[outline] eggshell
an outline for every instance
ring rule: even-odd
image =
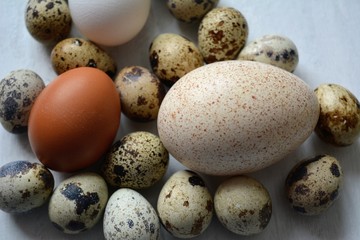
[[[214,203],[216,214],[220,222],[229,230],[237,234],[247,236],[261,233],[266,227],[271,219],[272,211],[272,203],[271,198],[266,188],[257,180],[247,176],[238,176],[225,180],[217,189],[214,198]]]
[[[87,172],[75,175],[61,182],[55,190],[50,200],[48,211],[50,220],[56,228],[65,233],[72,234],[76,234],[87,230],[93,227],[101,218],[108,199],[108,192],[106,183],[102,177],[94,173]]]
[[[269,65],[257,62],[233,60],[213,63],[194,70],[183,77],[169,90],[162,103],[158,117],[158,130],[160,138],[166,148],[173,157],[192,170],[214,175],[233,175],[255,171],[267,167],[283,158],[306,140],[313,131],[319,116],[319,107],[317,99],[312,89],[303,81],[296,76],[282,69]]]
[[[60,75],[49,84],[45,88],[38,97],[30,113],[28,132],[31,148],[42,163],[53,170],[71,172],[87,167],[99,160],[111,145],[117,133],[120,122],[120,100],[113,81],[102,71],[94,68],[86,67],[80,67],[68,71]]]
[[[347,146],[353,144],[360,136],[360,104],[357,98],[347,89],[337,84],[321,84],[315,89],[315,93],[318,99],[320,106],[320,115],[318,123],[315,129],[315,131],[320,138],[326,142],[330,143],[337,146]]]
[[[152,206],[142,195],[135,191],[127,188],[122,188],[112,194],[107,204],[104,215],[103,226],[104,235],[106,240],[125,239],[132,239],[155,240],[160,239],[160,222],[155,210]]]
[[[52,174],[46,167],[39,163],[34,163],[27,161],[13,161],[1,166],[0,171],[0,210],[10,213],[20,213],[27,212],[33,209],[41,206],[47,202],[51,195],[54,187],[54,179]]]
[[[198,236],[205,231],[211,222],[213,214],[213,200],[204,182],[200,176],[192,171],[182,170],[181,171],[175,172],[167,181],[162,188],[158,198],[157,207],[159,217],[166,230],[176,237],[181,238],[190,238]]]
[[[304,215],[317,215],[322,213],[330,207],[339,196],[342,188],[343,180],[343,173],[340,164],[336,158],[328,155],[320,155],[307,159],[301,161],[292,168],[286,179],[285,187],[288,200],[293,209],[297,212]]]
[[[137,35],[144,26],[147,20],[150,10],[151,4],[151,0],[105,0],[99,1],[77,0],[69,0],[69,6],[73,22],[82,34],[92,41],[99,44],[109,46],[114,46],[123,44],[129,41]]]
[[[112,187],[126,187],[136,189],[141,189],[150,187],[160,180],[164,175],[167,169],[169,161],[169,154],[161,142],[159,137],[149,132],[142,131],[138,131],[126,135],[120,140],[115,142],[106,156],[102,166],[102,172],[105,179]]]
[[[26,69],[18,69],[11,72],[1,80],[0,85],[0,122],[5,129],[11,133],[25,133],[28,128],[28,122],[31,109],[37,97],[45,87],[45,85],[41,77],[33,71]]]

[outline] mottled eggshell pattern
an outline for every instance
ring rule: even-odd
[[[160,138],[166,148],[173,157],[192,170],[214,175],[235,175],[255,171],[266,167],[282,159],[306,140],[314,130],[319,114],[319,107],[316,96],[306,83],[296,76],[277,67],[257,62],[232,60],[213,63],[197,69],[191,72],[179,80],[168,92],[163,101],[159,111],[158,120],[158,130]]]
[[[73,176],[61,182],[55,190],[49,202],[49,216],[50,220],[56,228],[65,233],[74,234],[85,231],[93,227],[101,218],[108,199],[108,191],[106,183],[102,177],[95,173],[85,172]]]
[[[338,197],[340,191],[341,191],[343,179],[343,173],[340,165],[337,159],[328,155],[319,155],[312,158],[301,161],[292,168],[286,179],[286,183],[285,184],[287,197],[293,209],[300,214],[309,215],[316,215],[320,214],[330,207]]]
[[[0,121],[3,127],[8,131],[12,133],[23,133],[27,131],[28,123],[30,112],[35,100],[42,90],[44,89],[45,85],[40,76],[31,70],[24,69],[20,69],[11,72],[1,80],[0,85]]]
[[[175,172],[167,181],[163,187],[159,195],[157,205],[158,214],[161,221],[166,230],[176,237],[181,238],[190,238],[198,236],[205,231],[211,222],[213,214],[213,200],[202,178],[196,173],[186,170],[180,170],[182,171]]]
[[[265,229],[271,219],[272,211],[272,203],[271,198],[266,188],[258,181],[248,176],[236,176],[224,181],[218,188],[214,197],[214,205],[216,214],[220,222],[229,230],[237,234],[246,236],[260,233]]]
[[[166,172],[169,161],[169,155],[159,138],[159,137],[149,132],[141,131],[128,134],[120,140],[115,142],[105,158],[102,168],[102,173],[106,181],[113,187],[126,187],[136,189],[141,189],[150,187],[160,180]]]
[[[14,161],[3,165],[0,169],[0,210],[10,213],[21,213],[29,211],[45,204],[51,195],[54,187],[54,179],[52,173],[46,168],[42,164],[29,162],[30,161]]]
[[[320,116],[315,131],[320,138],[326,142],[339,146],[345,146],[353,144],[360,136],[360,104],[357,98],[347,89],[342,86],[335,84],[322,84],[315,89],[315,93],[318,99],[320,106]]]
[[[63,39],[68,35],[71,29],[72,21],[69,8],[66,0],[29,0],[26,5],[25,20],[26,26],[29,32],[34,38],[40,42],[47,44],[54,43]]]
[[[266,35],[251,42],[242,49],[237,59],[240,60],[245,60],[256,61],[265,63],[273,65],[281,68],[290,72],[294,71],[299,61],[299,57],[297,48],[293,41],[287,37],[276,35]]]
[[[187,73],[201,66],[204,64],[203,58],[199,50],[195,44],[189,40],[177,34],[169,33],[164,33],[159,35],[150,43],[149,55],[151,67],[156,76],[161,80],[167,85],[170,86],[174,84],[178,79]]]
[[[104,235],[106,240],[128,239],[151,240],[156,240],[160,239],[160,224],[159,219],[155,210],[149,202],[140,194],[132,189],[123,188],[114,192],[111,196],[107,204],[104,215],[103,226]]]
[[[167,6],[172,15],[176,18],[181,21],[190,23],[199,20],[201,20],[205,14],[218,4],[219,0],[206,0],[202,1],[186,0],[167,0]]]
[[[68,38],[63,40],[56,44],[51,53],[51,59],[52,65],[56,73],[60,74],[71,69],[79,67],[92,67],[97,68],[103,71],[112,78],[114,77],[117,69],[115,61],[102,49],[93,43],[84,39],[78,38]]]
[[[120,96],[121,108],[122,112],[129,118],[136,121],[147,121],[156,120],[160,106],[160,105],[166,93],[165,87],[157,77],[146,68],[138,66],[130,66],[122,69],[117,76],[115,80],[115,84]]]
[[[200,24],[198,32],[198,39],[199,49],[206,63],[210,63],[218,61],[229,60],[235,59],[239,52],[245,45],[249,31],[247,21],[240,11],[236,9],[227,7],[219,7],[213,9],[205,15]]]

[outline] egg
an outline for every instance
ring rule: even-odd
[[[22,160],[20,161],[15,161],[7,163],[0,167],[0,209],[8,213],[24,213],[41,206],[45,204],[51,196],[54,186],[54,179],[52,173],[45,167],[41,164]]]
[[[18,69],[11,72],[1,80],[0,85],[0,121],[4,129],[11,133],[25,133],[28,128],[28,123],[30,112],[35,100],[40,93],[44,89],[45,85],[41,77],[36,73],[31,70],[25,69]]]
[[[46,44],[55,43],[67,37],[71,29],[72,21],[69,8],[66,0],[28,0],[26,5],[25,18],[26,27],[31,36],[40,42]]]
[[[297,48],[294,42],[290,39],[284,36],[276,35],[266,35],[252,41],[242,49],[237,59],[240,60],[244,60],[257,61],[273,65],[281,68],[290,72],[294,71],[299,61],[299,56]]]
[[[99,69],[87,67],[80,67],[68,71],[60,75],[47,85],[38,97],[30,113],[29,121],[28,134],[31,148],[41,162],[49,168],[57,171],[72,172],[90,166],[100,159],[106,152],[111,145],[117,133],[119,127],[121,110],[119,97],[112,79]]]
[[[190,238],[198,236],[205,231],[210,224],[213,216],[213,202],[212,197],[202,178],[194,172],[186,170],[181,170],[174,173],[166,182],[162,188],[157,201],[157,210],[162,224],[166,229],[169,232],[174,236],[178,238]]]
[[[315,93],[318,99],[320,106],[320,116],[315,131],[322,140],[337,146],[347,146],[353,144],[360,137],[360,104],[357,98],[349,90],[338,84],[321,84],[315,89]]]
[[[183,77],[169,90],[162,103],[159,111],[157,123],[159,136],[165,147],[174,158],[190,169],[196,171],[212,175],[235,175],[251,172],[262,169],[282,159],[298,147],[308,138],[315,128],[319,115],[319,105],[313,90],[302,80],[293,74],[274,66],[257,62],[232,60],[209,64],[194,70]]]
[[[267,190],[260,182],[253,178],[246,176],[236,176],[224,181],[216,190],[214,198],[214,205],[216,214],[222,225],[232,232],[241,235],[247,236],[261,233],[267,226],[271,218],[272,212],[272,203],[271,198]]]
[[[101,45],[110,46],[114,46],[123,44],[134,38],[141,30],[144,26],[148,18],[151,5],[151,0],[106,0],[98,1],[76,0],[69,0],[69,6],[72,18],[75,25],[80,32],[82,34],[92,41]]]
[[[189,40],[180,35],[172,33],[162,33],[155,37],[151,43],[149,50],[149,56],[151,67],[155,75],[161,80],[168,86],[172,86],[177,80],[187,73],[195,69],[204,65],[204,62],[201,54],[199,50],[195,44]]]
[[[159,137],[149,132],[142,131],[138,131],[125,135],[122,139],[115,142],[105,158],[102,168],[103,176],[110,185],[117,188],[126,187],[136,189],[141,189],[150,187],[160,180],[166,172],[169,161],[169,155],[159,138]]]
[[[54,69],[57,74],[60,74],[68,70],[79,67],[92,67],[97,68],[103,71],[112,78],[114,77],[117,69],[115,61],[102,49],[93,43],[84,39],[80,38],[68,38],[61,41],[55,45],[51,52],[51,62]]]
[[[291,206],[297,212],[304,215],[317,215],[322,213],[330,207],[338,197],[342,188],[343,180],[343,173],[339,162],[335,157],[328,155],[317,155],[317,156],[307,159],[301,161],[293,167],[286,178],[285,187],[286,195]]]
[[[126,188],[121,188],[112,194],[107,204],[104,215],[103,222],[103,227],[104,235],[106,240],[125,239],[137,239],[156,240],[160,239],[160,224],[159,219],[155,210],[149,202],[139,193],[134,190]]]
[[[124,115],[133,120],[145,122],[155,120],[157,117],[160,105],[166,93],[165,87],[155,75],[146,68],[139,66],[129,66],[123,68],[116,77],[115,84],[120,96],[121,108]]]
[[[213,9],[205,15],[200,24],[198,31],[198,41],[199,49],[206,63],[210,63],[218,61],[229,60],[235,59],[240,51],[245,45],[249,33],[248,24],[244,16],[239,10],[229,7],[218,7]]]
[[[53,225],[59,230],[68,234],[76,234],[90,229],[101,220],[108,198],[108,192],[106,183],[102,177],[95,173],[88,172],[84,172],[65,179],[58,185],[50,199],[48,208],[49,218]]]
[[[179,20],[184,22],[188,22],[190,23],[199,20],[201,20],[205,14],[218,4],[219,0],[194,1],[192,0],[168,0],[167,2],[166,0],[167,7],[173,16]]]

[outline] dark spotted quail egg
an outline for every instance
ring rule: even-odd
[[[136,189],[141,189],[150,187],[160,180],[164,175],[167,169],[169,160],[169,155],[159,138],[159,137],[149,132],[141,131],[136,131],[125,136],[120,140],[115,142],[105,158],[102,168],[102,172],[105,179],[111,186],[119,188],[120,187],[126,187]]]
[[[157,205],[158,214],[161,221],[166,230],[176,237],[181,238],[190,238],[198,236],[206,230],[212,220],[213,212],[213,200],[204,182],[200,176],[193,172],[185,170],[181,170],[174,173],[167,181],[163,187],[159,195]]]
[[[336,158],[328,155],[319,155],[305,160],[304,160],[295,165],[287,176],[285,185],[287,197],[293,209],[300,214],[309,215],[316,215],[323,212],[331,206],[337,198],[342,187],[343,177],[343,173],[340,165]]]
[[[44,89],[45,85],[42,79],[34,72],[30,70],[24,69],[20,69],[11,72],[1,80],[0,85],[0,121],[3,127],[8,131],[12,133],[23,133],[27,131],[28,123],[30,112],[35,100],[42,90]]]
[[[265,229],[271,219],[272,211],[272,202],[269,194],[265,187],[259,181],[247,176],[236,176],[224,181],[218,188],[215,194],[214,199],[215,212],[220,222],[229,230],[237,234],[246,236],[260,233]]]
[[[315,131],[321,139],[329,143],[339,146],[343,146],[350,145],[358,139],[360,135],[360,104],[358,100],[348,89],[336,84],[322,84],[315,89],[315,91],[320,107],[320,113],[319,120],[315,129]]]
[[[100,175],[94,173],[87,172],[81,173],[71,177],[61,182],[55,190],[49,202],[49,218],[56,228],[65,233],[74,234],[82,232],[93,227],[101,218],[108,199],[108,192],[106,183]]]
[[[26,26],[29,32],[34,38],[40,42],[47,44],[53,43],[63,39],[68,35],[71,29],[72,21],[69,8],[66,0],[28,0],[26,7],[25,20]]]
[[[9,213],[20,213],[29,211],[46,203],[49,198],[50,197],[54,187],[54,179],[52,173],[46,168],[42,164],[29,162],[30,161],[15,161],[3,165],[0,169],[0,209]]]

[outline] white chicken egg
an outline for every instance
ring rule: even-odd
[[[69,7],[72,18],[75,25],[81,33],[92,41],[101,45],[110,46],[120,45],[130,40],[137,35],[146,23],[149,13],[151,5],[151,0],[124,0],[120,1],[116,0],[104,0],[100,1],[96,0],[69,0]]]

